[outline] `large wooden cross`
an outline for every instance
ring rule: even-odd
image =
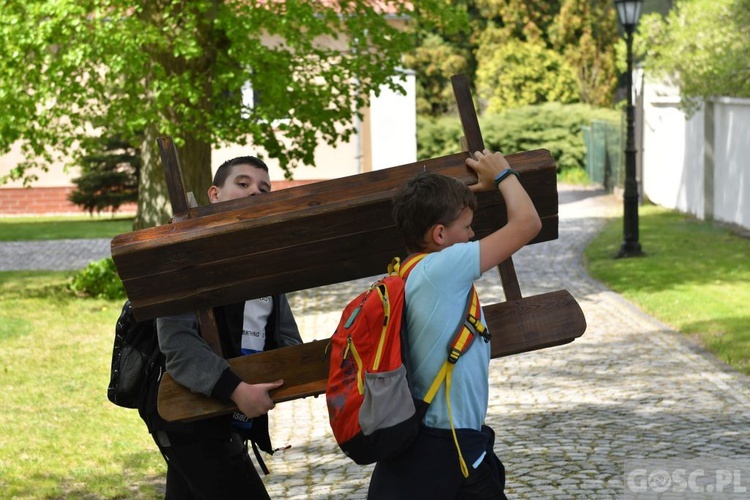
[[[420,171],[426,170],[452,176],[468,184],[476,182],[476,175],[465,166],[466,151],[396,167],[291,188],[259,196],[196,207],[185,189],[174,144],[168,136],[158,139],[174,214],[173,223],[116,236],[112,241],[112,255],[137,319],[142,320],[194,310],[200,323],[202,336],[215,352],[221,353],[213,307],[280,293],[284,293],[383,274],[393,256],[405,257],[405,247],[392,219],[390,199],[399,186]],[[584,333],[587,323],[576,300],[564,290],[523,298],[511,258],[498,267],[507,301],[482,307],[492,336],[491,351],[493,358],[569,343]],[[324,393],[329,364],[325,354],[330,332],[315,332],[322,340],[228,360],[232,368],[247,383],[262,383],[284,378],[285,384],[270,395],[277,402]],[[558,238],[558,204],[555,162],[546,149],[507,155],[508,162],[516,169],[542,220],[542,229],[532,244]],[[166,374],[161,382],[158,399],[158,411],[167,421],[187,421],[233,412],[237,408],[189,391]],[[467,79],[455,75],[452,80],[468,152],[485,149]],[[477,194],[479,204],[472,227],[479,239],[508,222],[502,197],[494,192]]]

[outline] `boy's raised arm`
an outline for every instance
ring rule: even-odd
[[[507,209],[508,221],[506,225],[491,234],[480,240],[480,265],[482,273],[498,265],[510,257],[538,234],[542,226],[541,221],[532,201],[519,181],[516,175],[506,173],[502,175],[506,169],[510,170],[510,165],[500,152],[492,153],[485,148],[484,152],[475,152],[474,157],[466,160],[467,165],[477,173],[478,183],[469,187],[474,192],[489,191],[499,189],[505,201]],[[499,183],[495,183],[498,178],[502,179]]]

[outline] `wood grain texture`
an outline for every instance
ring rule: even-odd
[[[176,220],[187,215],[190,206],[190,202],[187,195],[177,153],[176,146],[171,137],[166,136],[157,138],[157,141],[164,171],[170,199],[173,216]]]
[[[381,274],[392,257],[405,255],[404,245],[391,217],[391,199],[397,188],[422,169],[450,175],[468,184],[477,180],[465,165],[466,153],[426,161],[288,189],[264,195],[190,209],[188,219],[170,224],[119,235],[112,240],[112,255],[136,316],[140,320],[232,303],[271,294],[290,292]],[[537,150],[508,156],[509,161],[521,174],[521,179],[542,218],[543,228],[533,243],[556,239],[558,235],[556,165],[547,150]],[[498,193],[481,193],[473,225],[478,239],[507,223],[505,205]]]

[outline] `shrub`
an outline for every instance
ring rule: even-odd
[[[126,295],[124,287],[118,275],[112,258],[110,257],[101,260],[92,262],[85,268],[75,274],[69,286],[74,292],[85,294],[96,298],[109,299],[125,299]]]
[[[459,119],[452,117],[440,117],[436,118],[418,115],[417,134],[418,152],[417,150],[418,159],[425,159],[443,156],[455,153],[460,151],[460,138],[463,134]]]
[[[558,172],[574,169],[585,169],[586,161],[586,150],[582,131],[582,127],[590,124],[592,120],[605,120],[619,123],[620,111],[593,107],[583,104],[544,103],[539,105],[527,106],[507,110],[501,113],[482,115],[479,120],[485,145],[489,150],[500,151],[506,154],[543,148],[549,150],[557,164]],[[423,159],[460,152],[459,138],[463,134],[459,119],[454,117],[442,117],[438,118],[418,117],[418,158]]]

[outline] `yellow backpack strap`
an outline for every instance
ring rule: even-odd
[[[452,364],[456,363],[461,355],[468,350],[473,343],[477,335],[486,335],[487,329],[481,322],[481,312],[477,293],[473,285],[472,286],[467,304],[467,308],[464,315],[465,320],[461,326],[461,330],[456,334],[449,348],[448,359]]]
[[[394,257],[392,261],[388,266],[388,274],[398,274],[402,279],[406,279],[411,271],[423,258],[427,256],[427,253],[416,253],[409,255],[402,263],[399,257]]]
[[[461,471],[464,478],[468,478],[469,474],[468,467],[462,454],[453,422],[452,414],[452,410],[450,402],[450,395],[452,379],[452,374],[455,364],[445,362],[449,365],[446,374],[446,400],[449,417],[449,420],[454,441],[458,454]]]
[[[480,308],[478,298],[475,288],[472,286],[469,295],[464,313],[464,322],[460,325],[449,346],[447,358],[427,392],[424,398],[424,402],[431,403],[434,397],[446,376],[449,370],[449,365],[454,365],[462,355],[473,343],[475,336],[478,332],[486,332],[486,329],[478,318]]]
[[[453,370],[457,361],[472,345],[477,334],[483,336],[488,343],[489,339],[489,334],[480,320],[480,307],[476,290],[473,286],[470,291],[464,316],[465,320],[460,326],[449,347],[448,357],[437,374],[423,400],[430,405],[444,379],[446,384],[446,401],[453,438],[458,453],[461,470],[464,477],[468,477],[469,471],[462,454],[453,423],[450,395]]]
[[[389,275],[399,274],[399,268],[400,270],[401,259],[398,257],[394,257],[391,262],[387,267],[387,271]]]

